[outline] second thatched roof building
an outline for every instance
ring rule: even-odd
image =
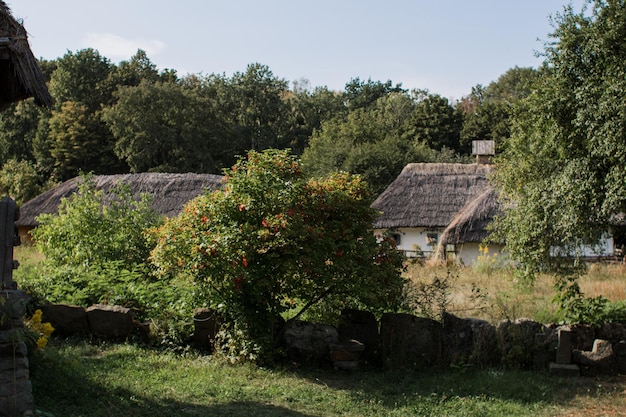
[[[479,257],[481,244],[488,233],[486,227],[498,211],[497,192],[489,185],[488,177],[493,168],[491,164],[417,163],[413,163],[406,166],[396,179],[371,205],[382,213],[374,225],[375,232],[379,233],[390,229],[400,248],[410,257],[449,256],[465,264],[471,264]],[[489,249],[491,254],[499,252],[502,245],[491,245]]]

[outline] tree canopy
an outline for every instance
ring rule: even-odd
[[[588,2],[592,9],[575,12],[571,6],[555,17],[555,31],[545,49],[545,62],[540,80],[535,89],[516,109],[513,121],[511,138],[506,142],[505,151],[497,160],[496,182],[508,207],[496,228],[499,238],[505,241],[511,254],[531,270],[553,267],[560,254],[579,255],[582,245],[594,245],[611,226],[615,217],[626,210],[626,168],[624,164],[626,152],[626,44],[623,37],[626,32],[626,2],[618,0]]]
[[[190,74],[180,78],[175,70],[158,70],[143,50],[116,65],[93,48],[71,52],[53,61],[40,61],[55,103],[52,109],[41,109],[29,100],[11,106],[0,115],[0,166],[10,161],[26,161],[36,170],[38,186],[66,180],[83,172],[106,174],[153,171],[222,173],[250,150],[287,149],[303,157],[312,175],[324,175],[342,170],[362,175],[376,193],[382,191],[408,162],[443,161],[463,161],[469,152],[469,140],[506,135],[508,113],[481,96],[463,98],[459,105],[426,90],[409,91],[397,83],[352,78],[342,91],[333,91],[324,86],[312,87],[304,78],[290,83],[275,75],[265,64],[253,63],[229,77],[224,74]],[[485,97],[507,97],[518,95],[526,72],[520,69],[509,74],[493,86],[485,88]]]

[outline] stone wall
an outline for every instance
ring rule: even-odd
[[[301,322],[291,328],[299,329],[297,333],[291,332],[285,343],[294,360],[305,360],[325,358],[327,363],[334,364],[336,368],[355,369],[365,366],[381,366],[387,368],[431,368],[457,366],[489,367],[496,366],[529,370],[546,370],[555,374],[579,375],[614,374],[626,372],[626,327],[621,324],[607,324],[600,326],[568,326],[548,325],[525,319],[501,322],[496,327],[485,321],[446,314],[441,322],[402,313],[386,313],[378,322],[370,313],[347,310],[342,317],[342,322],[336,330],[331,326],[322,333],[314,331],[320,324]],[[344,363],[337,365],[335,358],[350,358],[353,362],[348,366]],[[333,340],[327,339],[334,329],[337,333]],[[324,334],[317,340],[315,334]]]
[[[529,370],[545,370],[557,374],[580,375],[625,373],[626,369],[626,327],[621,324],[607,324],[600,326],[562,326],[541,323],[527,319],[504,321],[495,326],[483,320],[457,317],[446,313],[441,322],[404,313],[385,313],[378,321],[372,313],[356,310],[345,310],[337,326],[301,321],[288,322],[283,334],[284,350],[293,361],[310,364],[331,365],[338,369],[357,369],[362,367],[391,368],[431,368],[457,366],[489,367],[498,366]],[[110,339],[125,339],[142,326],[132,321],[132,312],[121,307],[111,306],[93,306],[87,309],[63,305],[42,306],[45,321],[50,321],[60,335],[91,334]],[[215,312],[207,309],[197,309],[194,316],[195,332],[191,341],[198,347],[211,351],[220,321]]]

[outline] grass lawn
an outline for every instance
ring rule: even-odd
[[[626,415],[626,377],[558,379],[545,373],[473,369],[432,371],[363,371],[351,373],[337,372],[330,369],[312,369],[294,368],[266,369],[248,365],[230,365],[221,360],[195,354],[182,355],[160,352],[126,344],[93,345],[85,342],[67,342],[53,340],[45,350],[34,356],[31,365],[31,377],[37,411],[36,415],[62,417],[97,416],[273,416],[292,417],[325,416],[535,416],[613,416]]]

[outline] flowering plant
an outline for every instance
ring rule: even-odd
[[[43,349],[47,345],[49,337],[55,330],[53,326],[48,322],[42,322],[42,311],[38,308],[33,314],[30,319],[25,321],[25,325],[27,330],[26,335],[26,343],[31,347],[35,347],[39,349]]]

